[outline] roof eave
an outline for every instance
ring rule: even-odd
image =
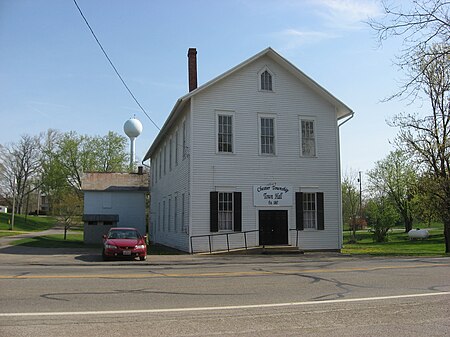
[[[166,120],[163,126],[144,157],[143,162],[151,158],[153,152],[158,145],[161,140],[161,139],[165,133],[165,130],[172,124],[173,120],[177,117],[179,113],[185,105],[187,100],[190,99],[190,95],[186,95],[178,99],[173,108],[169,116]]]

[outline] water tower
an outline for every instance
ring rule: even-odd
[[[141,133],[143,129],[142,125],[140,121],[134,117],[131,118],[125,122],[124,127],[124,131],[126,135],[130,138],[130,170],[134,172],[135,156],[135,140]]]

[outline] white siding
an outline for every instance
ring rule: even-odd
[[[84,214],[118,214],[119,218],[118,227],[134,227],[138,229],[142,235],[146,234],[145,193],[141,192],[128,192],[116,191],[112,192],[90,191],[86,191],[84,194]],[[108,202],[106,206],[104,203],[105,197]]]
[[[192,154],[194,153],[191,199],[192,205],[192,235],[209,234],[209,192],[223,187],[242,192],[242,231],[258,229],[258,210],[262,209],[253,206],[253,185],[269,183],[283,184],[292,186],[296,192],[302,191],[302,187],[312,187],[319,192],[324,192],[325,216],[325,231],[306,230],[299,233],[299,246],[304,249],[340,249],[339,200],[339,166],[337,149],[338,135],[335,109],[284,69],[267,57],[263,57],[250,64],[196,95],[192,110],[193,138]],[[234,154],[221,155],[216,153],[215,110],[229,110],[234,112]],[[258,114],[276,114],[276,156],[260,156],[259,149]],[[317,157],[313,158],[300,157],[300,133],[299,122],[300,116],[310,116],[316,120],[316,137]],[[274,73],[274,92],[258,92],[258,72],[267,65]],[[289,228],[295,228],[295,206],[282,208],[288,210]],[[195,250],[208,250],[207,241],[196,244]],[[290,243],[295,244],[295,231],[290,231]],[[257,244],[257,236],[254,234],[253,244]],[[216,241],[223,240],[215,237]]]
[[[339,142],[335,107],[322,98],[291,73],[268,56],[264,55],[189,98],[190,102],[160,140],[158,147],[154,149],[151,161],[157,163],[158,177],[151,190],[151,232],[153,241],[187,251],[190,249],[189,236],[210,234],[210,191],[242,192],[242,231],[259,229],[258,211],[265,209],[280,209],[288,211],[289,229],[295,229],[295,203],[290,207],[269,208],[255,207],[253,201],[253,186],[271,183],[292,186],[295,192],[324,192],[324,206],[325,230],[304,230],[299,233],[299,248],[310,250],[341,249],[341,241]],[[260,155],[258,117],[264,115],[274,116],[276,120],[276,156]],[[233,115],[233,153],[220,154],[217,150],[217,133],[216,120],[218,111],[226,111]],[[179,230],[180,226],[170,225],[171,231],[165,230],[168,226],[157,225],[159,219],[163,219],[159,205],[166,204],[166,213],[169,197],[174,210],[174,199],[177,195],[177,218],[181,223],[182,197],[185,193],[185,221],[189,224],[187,233]],[[305,117],[314,120],[317,157],[301,157],[300,119]],[[164,143],[168,144],[170,137],[174,137],[178,129],[178,165],[173,161],[172,171],[168,170],[159,177]],[[273,92],[258,91],[259,73],[264,69],[270,69],[273,76]],[[229,235],[230,248],[243,247],[244,237],[242,233]],[[193,238],[195,252],[209,250],[207,238]],[[212,238],[213,250],[226,248],[226,236]],[[183,159],[183,121],[187,124],[187,157]],[[259,245],[258,232],[247,235],[248,246]],[[289,231],[289,244],[296,245],[296,231]],[[172,222],[175,217],[171,215]]]
[[[175,122],[173,127],[167,132],[159,147],[155,151],[150,161],[155,162],[155,156],[159,155],[161,148],[164,153],[164,145],[170,146],[169,138],[172,138],[175,147],[175,133],[178,128],[178,151],[172,150],[172,170],[169,169],[170,149],[167,147],[166,170],[164,174],[164,163],[163,165],[160,179],[158,171],[158,179],[151,189],[150,222],[151,241],[189,252],[189,238],[188,233],[181,231],[181,224],[175,227],[174,220],[174,200],[176,196],[178,201],[177,208],[177,220],[181,222],[181,213],[182,209],[181,200],[181,195],[185,193],[185,222],[189,221],[189,187],[190,145],[189,137],[190,133],[189,130],[190,118],[189,107],[186,107],[182,117]],[[187,133],[186,148],[186,155],[183,159],[183,148],[182,138],[183,122],[186,122]],[[158,224],[159,221],[163,221],[163,206],[164,200],[166,205],[165,214],[165,224]],[[171,225],[168,224],[169,218],[168,214],[169,200],[171,200],[171,213],[170,217]],[[178,155],[178,163],[175,162],[175,151]],[[159,166],[159,160],[165,156],[161,156],[156,162]]]

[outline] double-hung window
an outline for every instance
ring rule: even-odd
[[[274,155],[275,153],[275,119],[272,117],[260,117],[260,150],[261,154]]]
[[[164,175],[166,174],[167,160],[167,144],[164,145],[163,154],[163,163],[164,171]]]
[[[176,233],[178,230],[178,197],[179,196],[175,195],[174,200],[174,227]]]
[[[301,119],[301,155],[307,157],[312,157],[316,156],[316,143],[315,120]]]
[[[170,232],[172,229],[171,218],[172,220],[171,215],[172,215],[171,213],[172,209],[171,204],[171,199],[169,196],[168,203],[168,231]]]
[[[163,227],[163,232],[166,232],[166,201],[163,201],[163,219],[162,223]]]
[[[179,142],[178,133],[179,135],[178,128],[175,133],[175,166],[179,165],[178,164],[178,152]]]
[[[218,148],[218,152],[223,153],[233,153],[233,116],[231,115],[220,114],[217,116],[218,128],[218,142],[217,140]]]
[[[159,167],[158,174],[159,172],[159,177],[161,180],[162,174],[162,149],[159,153],[158,159]]]
[[[214,191],[210,191],[210,232],[227,231],[242,232],[242,192],[237,191],[233,192],[221,191],[222,192]]]
[[[233,193],[225,192],[219,192],[218,195],[219,198],[218,203],[219,208],[218,211],[218,227],[219,231],[226,230],[233,230]]]
[[[173,170],[172,169],[172,152],[173,140],[174,139],[170,138],[169,143],[169,171]]]
[[[317,216],[316,197],[316,193],[303,193],[303,224],[305,229],[316,229],[317,227]]]
[[[185,159],[187,155],[187,136],[186,121],[183,121],[182,128],[182,139],[183,155],[183,159]]]

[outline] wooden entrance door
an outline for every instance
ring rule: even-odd
[[[288,244],[288,210],[260,210],[259,215],[260,245],[275,245]]]

